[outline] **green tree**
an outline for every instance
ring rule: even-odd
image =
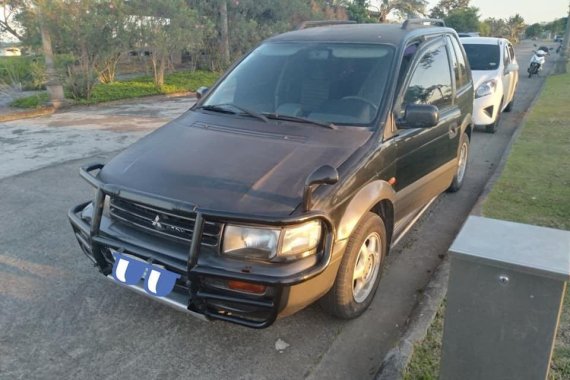
[[[468,32],[479,31],[479,14],[478,16],[479,9],[475,7],[469,7],[467,8],[457,8],[450,11],[444,19],[446,25],[454,29],[458,32]]]
[[[525,33],[526,38],[540,37],[544,31],[544,27],[540,24],[538,23],[534,23],[526,28]]]
[[[26,2],[22,0],[4,0],[2,7],[3,9],[0,16],[0,33],[4,36],[10,36],[18,40],[22,40],[21,24],[18,22],[17,17],[21,10],[26,6]]]
[[[508,38],[514,43],[518,43],[520,34],[524,31],[525,27],[525,23],[523,18],[517,13],[506,20],[506,25],[508,32]]]
[[[45,36],[49,35],[54,51],[58,53],[70,53],[74,56],[76,64],[67,67],[67,83],[74,96],[80,98],[89,98],[98,77],[102,82],[109,82],[114,80],[117,63],[121,53],[127,49],[130,41],[127,21],[130,16],[123,0],[36,0],[21,2],[22,6],[16,20],[22,25],[23,31],[21,38],[28,46],[39,47],[45,40]],[[38,16],[40,10],[42,16]]]
[[[151,60],[155,85],[159,87],[164,85],[164,74],[173,54],[177,54],[186,49],[191,50],[198,46],[202,38],[202,31],[197,12],[189,7],[185,0],[163,0],[159,1],[141,0],[136,1],[130,0],[131,17],[134,21],[138,44],[151,52]]]
[[[387,18],[390,13],[393,12],[404,18],[414,17],[418,15],[425,15],[426,11],[427,1],[423,0],[382,0],[380,4],[378,18],[378,22],[383,23],[387,21]]]
[[[508,32],[508,28],[504,19],[488,18],[484,20],[484,22],[487,26],[489,31],[489,36],[498,37],[504,37],[508,36],[509,30]]]
[[[308,20],[331,19],[347,19],[347,13],[341,1],[321,0],[290,0],[286,1],[266,0],[227,0],[227,19],[229,34],[230,61],[243,55],[262,40],[272,35],[295,29],[302,22]],[[203,58],[201,64],[206,65],[213,70],[224,70],[227,66],[224,55],[226,50],[223,46],[222,29],[223,17],[220,16],[220,0],[211,1],[197,0],[188,0],[188,4],[197,11],[200,20],[207,20],[213,26],[204,32],[202,45],[199,56]]]
[[[564,34],[568,17],[564,17],[555,20],[544,25],[544,30],[549,32],[552,34]]]
[[[468,8],[471,0],[440,0],[436,6],[431,10],[430,17],[435,18],[440,18],[442,19],[448,16],[448,14],[454,10]]]
[[[482,36],[491,36],[491,26],[484,21],[479,23],[479,34]]]
[[[369,0],[355,0],[347,3],[347,11],[349,20],[357,21],[355,22],[360,23],[370,23],[375,21],[370,15],[369,9],[370,5]]]

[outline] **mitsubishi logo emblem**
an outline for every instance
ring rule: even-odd
[[[157,229],[160,230],[164,229],[163,228],[162,224],[160,222],[160,216],[158,215],[157,214],[155,218],[152,222],[152,226]]]

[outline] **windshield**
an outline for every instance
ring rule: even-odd
[[[368,125],[374,120],[386,89],[392,63],[393,48],[385,45],[317,43],[266,43],[258,48],[236,67],[212,93],[202,106],[208,106],[232,104],[259,114],[295,117],[326,123],[358,125]]]
[[[463,45],[467,55],[471,70],[495,70],[499,68],[500,60],[500,50],[498,45],[482,44],[465,44]]]

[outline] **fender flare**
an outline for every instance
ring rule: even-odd
[[[378,203],[383,200],[388,200],[393,204],[396,198],[396,193],[390,184],[383,180],[375,180],[362,187],[350,201],[340,221],[337,233],[337,240],[343,240],[348,238],[351,234],[363,215],[374,207]]]

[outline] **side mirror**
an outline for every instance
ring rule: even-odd
[[[202,86],[196,90],[196,96],[199,101],[203,96],[205,96],[209,89],[208,87]]]
[[[325,165],[320,167],[314,171],[306,178],[305,183],[303,195],[303,207],[305,212],[310,211],[312,204],[312,194],[314,186],[324,184],[331,185],[337,183],[339,179],[339,174],[336,168],[329,165]]]
[[[428,128],[436,126],[439,122],[439,111],[436,106],[425,104],[408,104],[406,107],[403,119],[399,120],[397,123],[399,127],[410,128]]]
[[[519,70],[519,65],[515,63],[511,63],[510,65],[509,63],[505,69],[506,74],[507,73],[516,72]]]

